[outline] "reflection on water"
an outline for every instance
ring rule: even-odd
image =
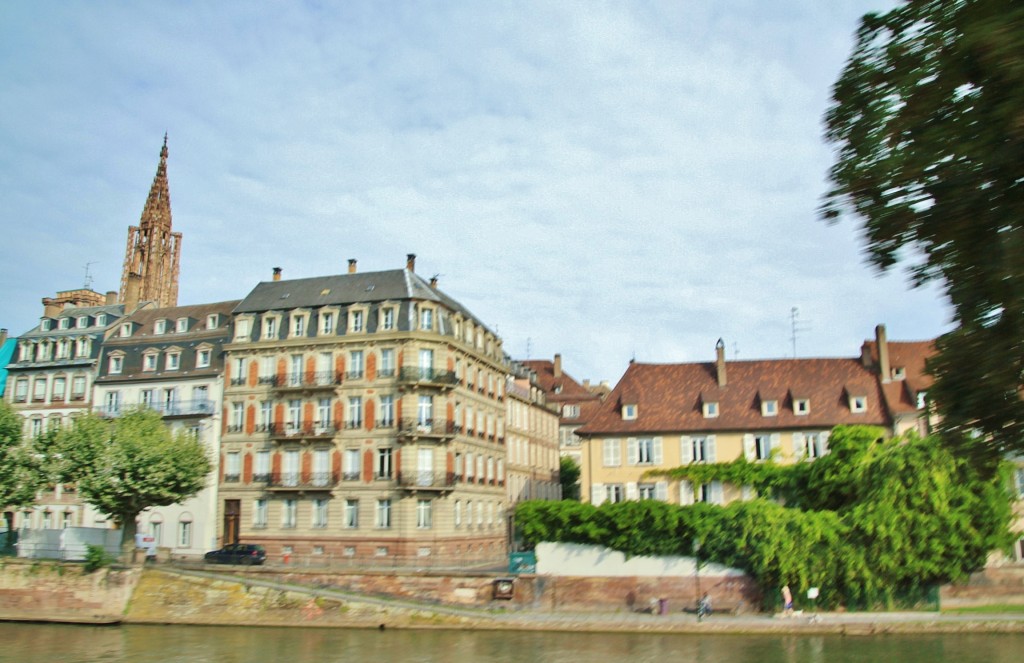
[[[976,634],[850,637],[834,636],[779,636],[546,633],[518,632],[361,630],[241,627],[128,626],[116,627],[21,624],[0,624],[0,661],[49,661],[67,663],[138,663],[151,660],[163,663],[328,663],[359,660],[374,663],[408,662],[439,663],[595,663],[603,661],[627,661],[631,663],[697,662],[718,663],[832,663],[892,661],[902,663],[937,663],[941,661],[998,663],[1019,661],[1024,648],[1024,636]]]

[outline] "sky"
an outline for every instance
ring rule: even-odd
[[[567,1],[127,2],[0,2],[0,325],[16,336],[37,325],[43,297],[87,284],[99,292],[118,289],[129,225],[138,224],[166,132],[173,229],[183,234],[179,305],[240,299],[280,266],[286,279],[345,273],[352,257],[361,272],[403,268],[408,252],[417,254],[416,268],[500,335],[513,359],[562,357],[564,369],[579,380],[616,382],[630,362],[711,361],[720,337],[730,359],[855,356],[881,322],[892,340],[924,340],[950,329],[950,309],[938,286],[913,289],[905,268],[882,274],[867,264],[856,218],[829,225],[817,218],[833,153],[821,125],[833,85],[849,55],[860,15],[888,8],[892,0],[779,0]]]

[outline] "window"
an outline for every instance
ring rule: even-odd
[[[862,413],[867,411],[867,400],[866,396],[850,396],[850,410],[854,413]]]
[[[119,333],[121,337],[129,337],[132,335],[133,327],[132,323],[125,323],[120,326]]]
[[[359,520],[359,501],[356,499],[345,499],[345,506],[343,527],[353,529],[358,528]]]
[[[608,484],[605,486],[606,492],[606,501],[610,503],[617,503],[625,500],[625,495],[624,486],[621,484]]]
[[[420,310],[420,324],[419,326],[421,330],[433,330],[433,309],[429,308],[424,308]]]
[[[41,417],[33,417],[30,421],[30,433],[32,437],[37,437],[41,435],[43,431],[43,422]]]
[[[57,341],[56,348],[56,358],[61,359],[68,358],[70,353],[70,342],[66,339],[62,339]]]
[[[926,409],[928,401],[927,400],[927,391],[922,390],[917,392],[916,397],[916,405],[918,409]]]
[[[300,314],[296,314],[291,317],[292,327],[292,337],[301,337],[305,335],[305,329],[306,319],[305,315]]]
[[[179,521],[178,528],[178,547],[190,547],[192,540],[192,522],[187,520]]]
[[[354,350],[349,353],[349,366],[347,376],[350,379],[360,379],[364,377],[364,354],[362,350]]]
[[[685,437],[682,438],[682,444],[681,455],[685,463],[688,457],[691,463],[712,463],[716,461],[715,446],[715,441],[713,436],[705,436]]]
[[[392,504],[390,499],[378,499],[376,506],[376,511],[375,526],[378,528],[391,528],[391,514]]]
[[[269,317],[264,320],[263,331],[263,339],[275,339],[277,335],[277,319],[274,317]]]
[[[334,332],[335,324],[335,317],[333,312],[321,312],[319,316],[320,326],[320,335],[329,335]]]
[[[219,325],[219,318],[218,314],[208,314],[206,320],[206,329],[209,330],[216,329]]]
[[[621,465],[621,440],[612,438],[603,440],[603,465],[606,467],[617,467]]]
[[[380,403],[380,417],[378,422],[378,426],[384,428],[389,428],[393,426],[395,422],[394,417],[395,417],[394,396],[390,395],[381,395],[379,399]]]
[[[348,406],[346,423],[346,427],[350,429],[356,429],[362,426],[362,396],[353,396],[348,398]]]
[[[53,381],[51,401],[62,401],[65,399],[66,383],[66,377],[55,377]]]
[[[779,434],[748,434],[744,436],[744,453],[747,460],[766,460],[770,458],[773,450],[778,446]]]
[[[171,371],[172,370],[178,370],[180,366],[180,352],[169,352],[166,357],[165,366],[165,370]]]
[[[300,399],[292,399],[288,401],[286,429],[288,433],[297,433],[301,428],[301,407],[302,403]]]
[[[761,405],[762,416],[776,416],[778,412],[778,404],[777,400],[762,400]]]
[[[255,455],[254,472],[253,481],[258,482],[267,482],[270,478],[271,468],[269,451],[258,451]]]
[[[381,319],[380,326],[383,331],[389,331],[395,328],[395,309],[389,306],[388,308],[381,309],[380,313]]]
[[[120,408],[120,393],[117,391],[110,391],[105,394],[104,405],[104,409],[105,413],[112,416],[116,416],[119,412]]]
[[[328,524],[328,500],[324,498],[318,498],[313,500],[313,507],[312,528],[326,528]]]
[[[124,357],[119,355],[113,355],[109,357],[109,373],[114,374],[121,374],[123,367]]]
[[[432,425],[432,410],[433,400],[431,396],[427,395],[419,395],[417,403],[417,424],[421,427],[428,427]]]
[[[635,420],[637,417],[637,404],[626,404],[622,406],[621,414],[623,420]]]
[[[244,340],[249,338],[250,320],[238,318],[235,323],[235,329],[234,338],[237,340]]]
[[[317,408],[316,432],[319,434],[325,434],[329,432],[331,428],[331,398],[319,398]]]
[[[240,402],[233,402],[231,405],[231,417],[227,432],[242,432],[244,425],[244,403]]]
[[[59,322],[59,328],[65,330],[70,328],[70,318],[62,318]]]
[[[75,347],[76,356],[83,357],[90,355],[90,340],[87,336],[76,340]]]
[[[272,430],[273,416],[272,405],[271,401],[260,401],[259,420],[259,425],[258,430],[266,432]]]
[[[802,398],[794,399],[794,414],[799,415],[807,415],[810,410],[810,406],[809,399]]]
[[[240,480],[241,460],[241,454],[236,451],[225,453],[225,458],[224,481],[228,483],[235,483]]]
[[[360,457],[359,450],[354,448],[344,449],[343,456],[343,475],[342,477],[344,481],[358,481],[360,477]]]
[[[390,377],[395,375],[395,349],[385,348],[380,351],[381,362],[378,374],[383,377]]]
[[[105,326],[107,323],[107,318],[106,314],[98,314],[95,319],[95,324],[98,326]]]
[[[32,400],[36,402],[46,401],[47,379],[43,377],[41,378],[36,378],[33,382],[33,389]]]
[[[646,484],[638,484],[638,499],[643,500],[647,500],[656,499],[655,494],[655,484]]]
[[[83,329],[88,327],[88,316],[79,316],[76,320],[76,328]]]
[[[161,319],[154,322],[154,334],[161,335],[166,333],[167,325],[167,320]]]
[[[712,504],[721,504],[723,501],[723,489],[722,482],[718,481],[713,481],[709,483],[701,484],[698,491],[698,497],[700,501]]]
[[[180,333],[188,331],[188,318],[183,317],[176,320],[175,331]]]
[[[143,371],[150,372],[157,370],[158,354],[154,353],[148,353],[143,355]]]
[[[200,349],[197,353],[197,362],[196,364],[197,368],[202,368],[209,367],[211,362],[212,351],[209,349]]]
[[[84,400],[86,388],[86,376],[74,376],[72,379],[72,391],[71,396],[72,400]]]
[[[297,500],[291,498],[283,500],[282,519],[282,528],[292,528],[296,527],[297,521]]]
[[[719,411],[718,402],[714,401],[705,401],[702,405],[702,410],[704,418],[714,418],[719,415]]]
[[[417,528],[422,529],[428,529],[432,527],[432,501],[428,499],[419,499],[417,502]]]
[[[15,384],[15,402],[22,403],[27,401],[28,387],[28,379],[18,379]]]
[[[563,406],[562,415],[565,418],[569,418],[574,419],[579,417],[580,410],[578,405],[567,404]]]
[[[455,527],[460,527],[462,524],[462,505],[461,500],[456,500],[454,504],[454,510],[453,514],[454,524]]]
[[[474,457],[473,453],[469,452],[465,454],[465,476],[468,481],[472,482],[475,476],[475,468]]]
[[[303,355],[299,354],[294,354],[290,356],[290,369],[288,375],[288,386],[299,386],[302,384],[303,376]]]
[[[1024,499],[1024,467],[1017,467],[1014,474],[1016,492],[1018,499]]]
[[[635,465],[661,464],[661,440],[658,438],[641,438],[637,439],[631,438],[628,441],[628,449],[630,464]]]
[[[349,331],[357,333],[364,331],[364,312],[361,310],[351,310],[349,313]]]
[[[43,318],[45,319],[41,319],[40,326],[40,331],[47,331],[51,330],[52,320]]]
[[[376,479],[390,479],[393,473],[392,458],[392,448],[378,448],[376,455]]]
[[[253,528],[265,528],[267,525],[267,500],[263,498],[258,498],[254,500],[253,509]]]

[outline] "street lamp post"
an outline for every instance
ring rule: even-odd
[[[699,555],[701,546],[700,538],[695,538],[693,541],[693,548],[695,560],[696,599],[696,607],[697,621],[702,622],[701,603],[700,576],[699,577],[700,563],[700,559]]]

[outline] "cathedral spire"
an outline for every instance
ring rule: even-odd
[[[161,307],[177,306],[178,277],[182,234],[173,232],[167,172],[167,134],[165,134],[158,165],[138,226],[130,226],[123,270],[119,300],[130,310],[143,301],[154,301]]]

